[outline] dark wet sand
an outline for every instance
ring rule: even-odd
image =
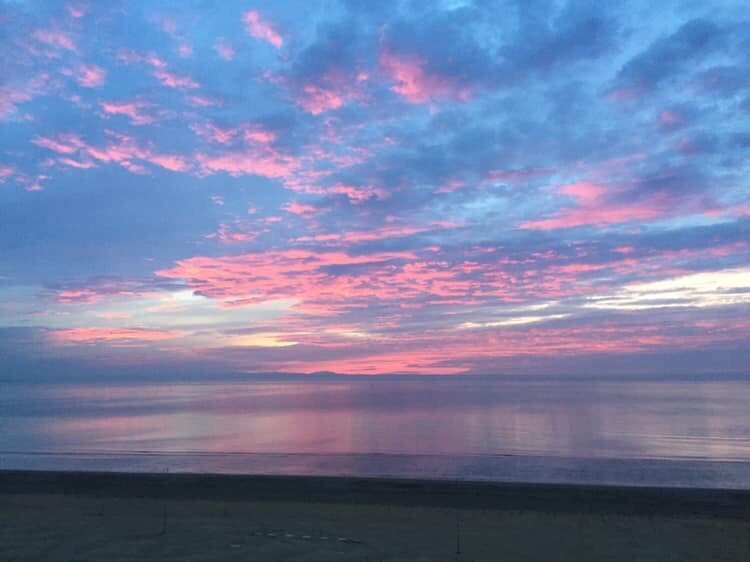
[[[343,478],[32,472],[0,471],[0,560],[92,561],[97,560],[421,560],[720,561],[750,561],[750,491],[732,491],[474,483]]]

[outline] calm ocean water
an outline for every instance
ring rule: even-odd
[[[527,380],[478,377],[424,377],[384,379],[316,378],[304,379],[270,378],[220,382],[111,383],[0,383],[0,467],[14,468],[348,475],[445,478],[483,480],[607,483],[750,488],[750,381],[599,381],[544,378]]]

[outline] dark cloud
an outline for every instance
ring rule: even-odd
[[[519,24],[518,31],[512,43],[507,43],[501,51],[503,57],[507,59],[503,70],[508,69],[515,75],[522,75],[529,72],[547,73],[563,65],[596,59],[607,53],[611,53],[618,43],[619,29],[612,16],[602,9],[602,4],[595,2],[569,2],[558,10],[553,2],[520,2],[518,6]]]
[[[695,19],[681,25],[677,31],[656,41],[645,50],[626,63],[618,73],[616,80],[617,88],[631,89],[638,94],[654,89],[687,69],[693,69],[695,65],[706,60],[726,44],[726,31],[714,22],[703,19]]]

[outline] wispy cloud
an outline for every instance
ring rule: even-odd
[[[124,328],[93,327],[89,328],[75,328],[54,330],[50,332],[51,339],[58,344],[89,344],[106,343],[118,345],[128,345],[155,342],[172,339],[181,336],[179,332],[138,328]]]
[[[74,75],[77,82],[82,86],[89,88],[101,87],[105,82],[106,78],[106,71],[102,68],[96,65],[82,65],[77,68]]]
[[[235,49],[229,42],[223,39],[217,39],[214,43],[213,47],[219,57],[227,61],[233,60],[236,53]]]
[[[243,21],[249,34],[255,38],[266,41],[278,49],[282,46],[284,41],[282,37],[272,24],[264,19],[257,11],[253,10],[243,13]]]
[[[78,50],[72,35],[59,29],[53,28],[47,28],[45,29],[38,29],[32,34],[33,38],[45,44],[55,48],[73,52]]]
[[[135,125],[145,125],[153,122],[154,118],[146,113],[146,104],[139,101],[127,101],[121,102],[107,101],[99,102],[103,112],[109,115],[123,115],[129,117],[131,123]]]
[[[414,56],[399,55],[386,50],[380,54],[380,63],[393,80],[394,84],[391,89],[411,103],[425,104],[445,99],[456,101],[467,101],[471,95],[471,91],[469,87],[460,83],[458,79],[448,76],[431,73],[425,69],[425,62]]]

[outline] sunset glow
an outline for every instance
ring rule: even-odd
[[[621,8],[516,2],[219,2],[206,14],[198,2],[0,2],[2,75],[0,99],[0,355],[9,374],[39,369],[97,373],[107,369],[206,373],[493,374],[576,373],[744,372],[750,358],[750,30],[746,4],[678,5],[640,2]]]

